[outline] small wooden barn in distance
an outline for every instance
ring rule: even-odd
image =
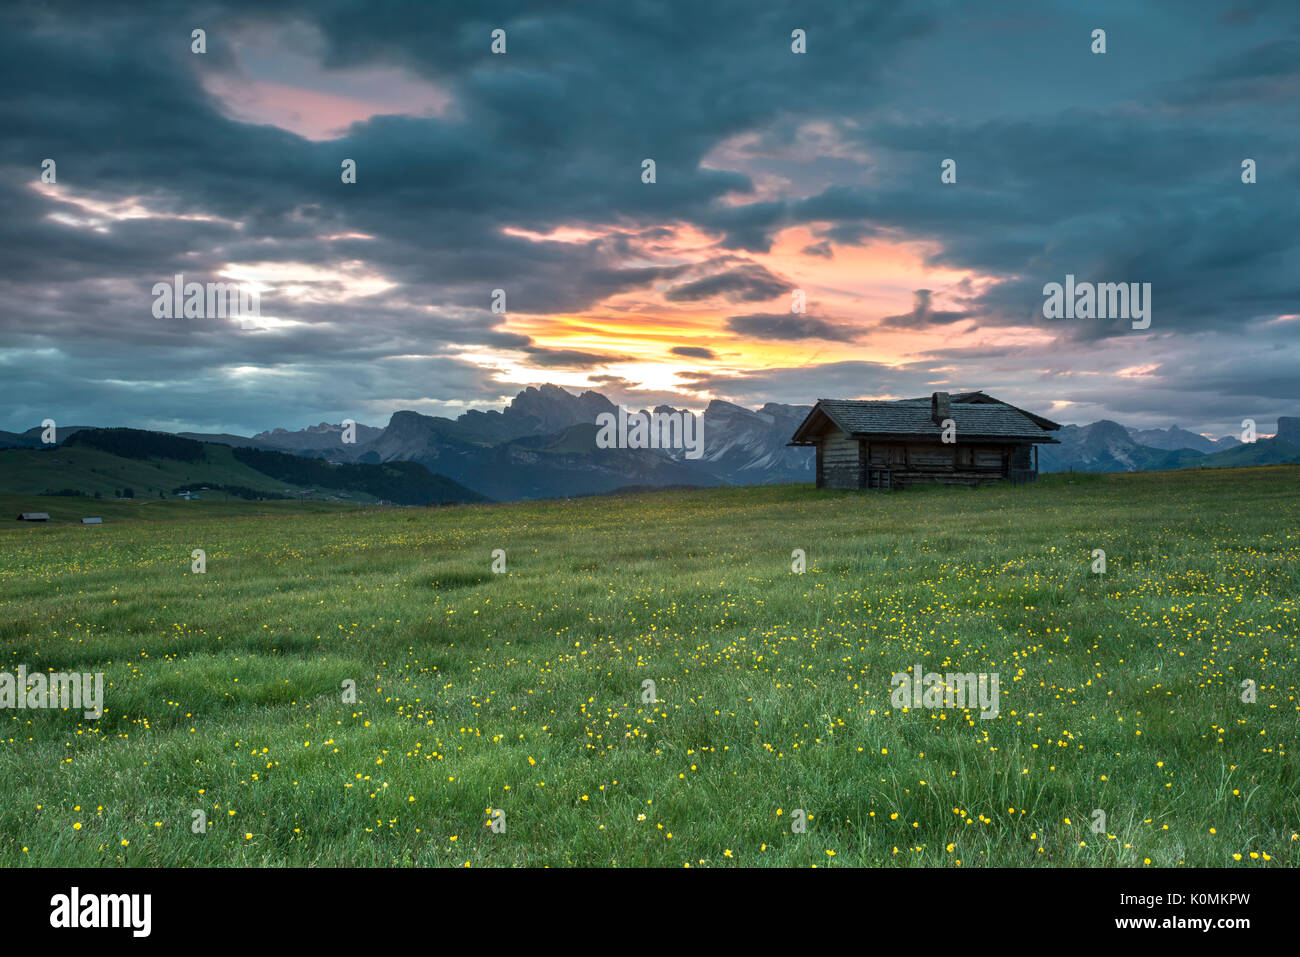
[[[816,487],[848,489],[902,488],[919,483],[978,485],[1007,480],[1017,485],[1037,478],[1036,443],[1058,443],[1049,433],[1062,426],[1045,418],[1007,404],[982,392],[955,393],[936,392],[931,397],[890,401],[820,399],[796,431],[789,445],[816,447]],[[952,442],[944,442],[944,422],[950,420]]]

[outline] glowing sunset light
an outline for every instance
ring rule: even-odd
[[[542,233],[515,227],[503,227],[502,234],[523,238],[536,242],[580,243],[602,238],[607,234],[595,230],[570,227],[558,227],[548,233]]]
[[[150,219],[219,223],[237,228],[242,225],[236,221],[210,214],[186,213],[172,213],[152,208],[142,196],[129,196],[112,201],[95,198],[64,183],[57,184],[34,182],[29,187],[49,200],[78,209],[84,216],[76,216],[66,211],[49,214],[48,218],[70,225],[96,227],[108,222],[121,222],[131,220]]]
[[[297,301],[325,303],[376,294],[393,288],[396,284],[384,278],[365,264],[356,261],[329,267],[293,262],[249,263],[231,263],[222,270],[222,274],[236,281],[256,284],[259,295],[271,292]]]
[[[1121,377],[1128,378],[1133,378],[1149,376],[1153,372],[1160,368],[1159,363],[1149,363],[1117,370],[1114,374]]]
[[[561,315],[508,315],[504,325],[511,331],[530,336],[539,347],[609,353],[667,365],[669,377],[682,369],[682,356],[671,351],[682,346],[726,355],[737,365],[761,368],[831,359],[858,359],[892,364],[937,346],[976,336],[982,344],[1028,344],[1045,338],[1039,331],[1012,327],[979,330],[973,318],[952,320],[939,328],[910,329],[904,318],[888,325],[889,317],[906,317],[918,308],[916,289],[932,289],[927,305],[931,311],[962,310],[961,301],[985,292],[999,280],[960,270],[929,266],[926,262],[940,251],[933,243],[872,241],[859,246],[832,246],[830,258],[802,252],[816,241],[816,225],[782,230],[769,252],[744,256],[706,253],[707,238],[696,230],[671,228],[668,238],[635,244],[643,266],[672,264],[689,249],[696,254],[696,264],[676,278],[655,283],[653,288],[612,295],[591,312]],[[771,277],[773,296],[738,302],[736,293],[684,297],[682,293],[727,272],[758,269]],[[773,317],[761,325],[789,331],[766,338],[744,332],[745,316]],[[792,289],[804,290],[807,311],[801,316],[790,312]],[[551,236],[587,237],[595,234],[580,230],[556,230]],[[614,363],[624,375],[626,363]],[[693,361],[711,361],[699,355]]]
[[[232,62],[214,69],[201,61],[196,63],[202,88],[233,121],[277,126],[309,140],[324,141],[344,135],[350,126],[379,115],[404,115],[430,118],[447,116],[453,102],[449,92],[404,68],[384,66],[342,69],[326,68],[325,40],[317,28],[299,22],[282,25],[278,30],[240,29],[231,33]]]
[[[542,383],[691,402],[707,394],[743,405],[979,388],[1037,410],[1068,396],[1072,415],[1224,433],[1251,417],[1291,416],[1298,320],[1287,170],[1293,131],[1277,124],[1296,88],[1279,80],[1277,37],[1291,35],[1266,4],[1247,4],[1227,20],[1182,21],[1170,55],[1128,60],[1133,34],[1108,57],[1088,50],[1088,24],[1067,4],[1048,5],[1036,27],[934,5],[853,5],[747,18],[692,6],[690,30],[670,5],[533,4],[494,12],[436,4],[263,8],[217,0],[192,22],[101,2],[86,23],[59,28],[49,5],[25,5],[15,23],[8,120],[12,148],[7,356],[14,430],[49,416],[83,423],[86,406],[124,423],[165,420],[97,370],[128,341],[142,376],[170,367],[192,411],[169,407],[165,421],[209,422],[215,415],[184,388],[250,362],[310,368],[276,393],[285,426],[401,401],[416,409],[466,407]],[[183,273],[185,283],[241,283],[259,296],[261,318],[236,327],[154,323],[148,290]],[[1155,291],[1149,327],[1044,315],[1044,288],[1069,276],[1107,287],[1130,282]],[[267,400],[253,388],[222,396],[222,427],[261,430]],[[354,329],[366,356],[344,370],[338,351]],[[1110,143],[1127,143],[1122,175],[1099,160]],[[1081,86],[1067,50],[1105,73]],[[205,347],[179,363],[169,350],[190,336]],[[51,342],[62,360],[37,370],[33,356]],[[32,80],[31,63],[46,65],[58,82]],[[807,49],[791,48],[794,27],[806,31]]]

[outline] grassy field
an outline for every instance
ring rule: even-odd
[[[1300,467],[1053,477],[1029,487],[841,494],[794,485],[445,509],[363,509],[292,503],[96,503],[104,527],[0,525],[0,667],[106,673],[106,716],[94,722],[73,711],[0,711],[0,861],[9,865],[483,865],[1290,866],[1300,862],[1300,795],[1297,790]],[[998,673],[1001,712],[892,707],[890,677],[920,664],[925,671]],[[0,496],[8,511],[80,504]],[[207,551],[207,574],[190,573],[194,548]],[[1093,549],[1106,550],[1106,574],[1092,574]],[[806,550],[807,573],[792,572],[793,550]],[[505,550],[505,573],[491,572],[493,549]],[[645,679],[655,682],[657,703],[642,703]],[[1257,701],[1242,701],[1245,680],[1257,683]]]

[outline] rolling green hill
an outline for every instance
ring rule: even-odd
[[[1300,446],[1276,437],[1237,446],[1233,448],[1205,456],[1197,460],[1189,461],[1181,467],[1192,468],[1205,467],[1228,468],[1274,465],[1300,462]]]
[[[62,446],[39,449],[0,449],[0,492],[24,495],[80,495],[92,498],[166,498],[185,488],[198,491],[201,496],[218,499],[296,497],[310,489],[312,497],[364,503],[387,499],[397,504],[418,505],[486,501],[483,496],[418,464],[402,462],[379,465],[337,465],[277,452],[261,452],[133,429],[92,429],[73,434]]]
[[[130,459],[94,448],[67,446],[36,450],[0,450],[0,491],[31,494],[70,489],[92,496],[97,492],[104,498],[118,498],[123,488],[132,488],[136,497],[159,497],[160,490],[170,497],[173,489],[192,484],[196,486],[217,484],[248,487],[271,493],[283,493],[284,484],[237,462],[228,446],[207,445],[202,460],[193,463],[164,459]]]

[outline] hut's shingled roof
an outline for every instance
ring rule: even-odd
[[[819,413],[846,434],[856,437],[883,435],[940,437],[943,428],[931,418],[931,399],[927,398],[891,401],[820,399],[796,432],[792,444],[801,444],[810,440],[809,427],[818,421]],[[1055,443],[1048,431],[1060,428],[1058,424],[1007,404],[981,393],[962,393],[951,396],[949,416],[954,422],[959,439],[996,438]]]

